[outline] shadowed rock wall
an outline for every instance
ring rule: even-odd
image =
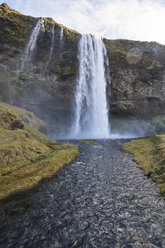
[[[104,39],[105,44],[108,51],[111,75],[111,86],[108,88],[111,88],[110,105],[111,113],[121,115],[128,115],[145,116],[145,117],[163,113],[165,113],[165,46],[159,44],[155,42],[144,42],[124,40],[108,40]]]
[[[78,68],[77,51],[78,53],[78,42],[80,38],[80,34],[57,23],[52,18],[42,18],[44,22],[41,27],[34,52],[31,60],[22,72],[20,71],[22,59],[31,34],[39,18],[34,18],[29,16],[25,16],[16,11],[11,9],[7,4],[1,4],[0,10],[0,100],[22,107],[33,112],[45,121],[48,125],[49,129],[63,130],[71,124],[73,104],[74,104],[74,93]],[[159,44],[154,42],[144,42],[124,40],[111,40],[103,39],[108,52],[111,76],[111,84],[108,84],[107,91],[111,115],[119,117],[138,117],[147,118],[159,114],[165,114],[165,46]],[[50,61],[50,54],[53,43],[53,53]],[[63,27],[63,37],[61,41],[61,30]],[[52,30],[54,26],[54,39],[52,44],[53,34]]]

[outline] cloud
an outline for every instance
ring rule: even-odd
[[[29,12],[31,9],[33,5],[33,1],[31,0],[26,0],[24,10],[25,12]]]
[[[80,0],[82,1],[74,0],[41,0],[37,0],[33,1],[29,0],[17,0],[16,2],[20,9],[17,9],[25,14],[37,16],[46,16],[53,17],[55,21],[63,24],[82,33],[95,33],[108,38],[121,38],[138,40],[155,41],[165,44],[165,34],[164,30],[165,18],[165,5],[163,0]],[[13,3],[10,5],[15,5],[12,0],[7,1]]]

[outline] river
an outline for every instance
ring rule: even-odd
[[[160,195],[159,190],[151,179],[148,179],[132,160],[132,156],[128,153],[122,150],[121,147],[125,140],[97,140],[95,144],[86,144],[74,141],[74,143],[79,145],[79,156],[71,163],[63,167],[53,178],[45,180],[37,187],[27,192],[17,195],[11,199],[0,204],[0,248],[62,248],[67,247],[96,248],[148,248],[165,247],[165,201]]]

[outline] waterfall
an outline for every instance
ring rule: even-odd
[[[60,41],[64,40],[63,39],[63,27],[61,27],[60,36]]]
[[[51,47],[48,61],[47,66],[48,66],[51,60],[54,48],[55,34],[55,24],[53,24],[52,30],[52,34]]]
[[[41,26],[43,22],[44,21],[40,18],[37,23],[31,34],[30,39],[25,50],[24,55],[22,58],[21,63],[22,61],[21,66],[21,71],[23,71],[25,67],[26,64],[30,62],[33,54],[33,52],[35,48],[37,40]]]
[[[72,129],[72,137],[77,138],[108,138],[110,135],[110,129],[108,115],[108,107],[106,93],[106,84],[107,80],[106,71],[105,67],[109,68],[107,52],[103,42],[101,38],[87,34],[83,34],[79,42],[78,52],[79,68],[79,74],[77,79],[77,83],[75,95],[75,102],[74,119]]]

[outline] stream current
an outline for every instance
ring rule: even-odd
[[[121,146],[126,140],[98,140],[96,144],[84,144],[76,141],[72,142],[79,145],[79,155],[73,162],[59,170],[57,174],[52,178],[44,181],[38,187],[0,203],[0,248],[62,248],[67,247],[96,248],[148,248],[165,247],[165,201],[160,195],[159,190],[153,182],[145,176],[141,170],[137,168],[135,162],[132,161],[132,157],[129,153],[122,151]]]

